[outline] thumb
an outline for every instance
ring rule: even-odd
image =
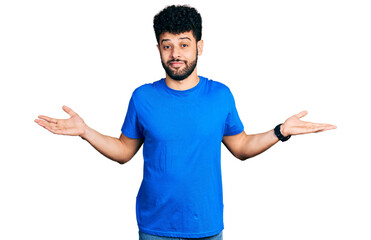
[[[72,109],[64,105],[62,108],[65,112],[71,116],[71,117],[76,114]]]
[[[307,115],[309,113],[307,111],[303,111],[295,115],[296,117],[301,118]]]

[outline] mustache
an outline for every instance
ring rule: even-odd
[[[174,60],[170,60],[166,63],[169,64],[175,62],[182,62],[186,63],[188,62],[183,60],[177,59],[172,59]]]

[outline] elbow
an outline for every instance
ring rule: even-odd
[[[122,152],[115,157],[117,158],[112,160],[114,160],[120,164],[122,165],[130,161],[134,156],[133,154],[130,154],[126,152]]]
[[[116,160],[116,162],[117,162],[121,165],[122,165],[130,161],[132,159],[119,159],[121,160]]]
[[[126,161],[120,160],[115,162],[120,163],[118,164],[122,165],[126,163],[128,162]]]
[[[239,154],[234,156],[236,157],[236,158],[242,161],[244,161],[250,158],[250,156],[245,154]]]
[[[236,158],[237,158],[242,161],[244,161],[254,156],[250,150],[251,140],[251,136],[245,134],[243,138],[238,146],[236,153]]]
[[[133,158],[131,157],[119,157],[121,158],[111,159],[115,161],[121,165],[122,165],[128,162]]]
[[[235,154],[235,157],[242,161],[244,161],[253,157],[257,155],[255,152],[251,151],[240,151],[239,153]]]
[[[128,162],[129,161],[125,161],[119,160],[121,161],[115,161],[118,163],[121,165],[122,165]]]
[[[251,157],[245,156],[241,157],[238,157],[239,160],[244,161],[250,158]]]

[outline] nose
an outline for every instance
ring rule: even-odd
[[[178,47],[173,47],[172,49],[171,56],[173,59],[177,59],[180,58],[180,51]]]

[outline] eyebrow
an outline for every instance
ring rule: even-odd
[[[184,40],[182,39],[186,39],[190,41],[192,40],[188,37],[182,37],[178,39]],[[161,45],[164,41],[170,41],[170,39],[162,39],[161,41]]]
[[[179,39],[188,39],[190,41],[192,40],[188,37],[183,37]]]

